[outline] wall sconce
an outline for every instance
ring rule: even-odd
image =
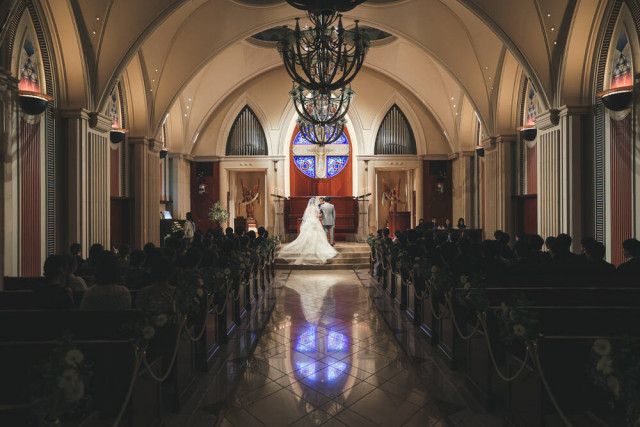
[[[596,96],[600,98],[605,107],[610,110],[616,112],[623,111],[629,108],[633,95],[633,86],[621,86],[623,87],[614,88],[597,93]]]
[[[522,139],[526,141],[533,141],[536,139],[537,133],[537,128],[534,126],[523,126],[516,129],[519,133]]]
[[[202,195],[206,194],[207,185],[206,184],[204,177],[202,173],[199,173],[198,176],[198,192],[201,196]]]
[[[475,147],[476,154],[480,157],[484,157],[485,153],[484,147],[480,145],[479,145]]]
[[[445,187],[444,183],[446,182],[446,173],[441,171],[437,179],[436,188],[436,192],[440,194],[444,194]]]
[[[161,160],[167,157],[169,150],[165,148],[163,148],[160,150],[159,157]]]
[[[37,92],[20,90],[18,95],[21,108],[28,115],[38,115],[44,112],[48,106],[49,102],[54,101],[52,97],[46,94]]]
[[[128,129],[117,128],[115,127],[110,130],[110,141],[115,144],[120,143],[125,140],[126,133],[128,133]]]

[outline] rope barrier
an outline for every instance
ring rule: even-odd
[[[518,378],[525,368],[529,358],[530,349],[528,344],[527,346],[524,360],[523,360],[522,364],[514,376],[508,377],[501,372],[496,361],[490,341],[488,333],[488,329],[486,325],[486,322],[483,317],[484,314],[478,314],[478,319],[483,328],[485,340],[488,348],[489,354],[496,372],[501,379],[506,382],[511,382]]]
[[[561,409],[553,394],[549,385],[547,381],[540,362],[537,343],[534,343],[534,348],[533,352],[534,358],[534,363],[536,366],[541,380],[552,403],[565,425],[571,427],[572,424]]]
[[[146,349],[143,349],[137,359],[134,370],[124,402],[114,423],[112,427],[117,427],[119,424],[123,416],[132,394],[135,383],[137,379],[138,372],[143,360],[146,356]]]
[[[445,296],[445,298],[449,307],[454,325],[461,339],[466,340],[464,341],[471,339],[476,333],[480,325],[480,321],[478,320],[475,326],[469,335],[464,335],[461,330],[456,319],[455,313],[453,307],[451,296],[448,292]]]
[[[174,349],[169,368],[168,368],[166,373],[162,376],[157,376],[153,371],[150,366],[146,357],[146,351],[143,360],[145,367],[153,379],[159,382],[164,382],[169,376],[176,361],[179,347],[180,335],[183,327],[186,323],[186,317],[183,318],[182,324],[178,327],[177,331],[175,344]]]
[[[192,342],[196,342],[200,340],[204,334],[205,331],[210,308],[211,308],[211,304],[213,299],[212,296],[209,296],[207,302],[204,315],[203,324],[202,328],[199,334],[195,338],[191,333],[185,323],[184,330],[187,336]]]

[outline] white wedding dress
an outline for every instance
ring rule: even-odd
[[[315,198],[311,198],[303,216],[300,233],[296,239],[280,250],[278,257],[296,265],[317,264],[325,264],[330,259],[338,255],[338,252],[328,243],[327,234],[323,227],[319,218],[319,209]]]

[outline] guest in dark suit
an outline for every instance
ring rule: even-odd
[[[582,243],[584,255],[586,260],[587,270],[590,273],[602,275],[614,273],[616,269],[614,265],[609,263],[604,260],[606,253],[606,249],[603,244],[594,240],[586,240],[584,238]]]
[[[622,245],[624,250],[624,255],[627,261],[619,265],[617,269],[618,273],[626,275],[640,275],[640,241],[632,238],[624,241]]]
[[[457,225],[457,227],[459,230],[463,230],[467,228],[465,222],[464,218],[459,218]]]
[[[63,255],[50,255],[45,261],[43,270],[46,282],[35,289],[35,297],[38,307],[42,309],[71,309],[75,308],[72,290],[66,285],[67,261]]]

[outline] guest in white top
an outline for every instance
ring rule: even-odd
[[[184,226],[185,238],[189,243],[192,242],[194,236],[195,230],[195,225],[193,221],[192,213],[187,211],[186,216],[186,220]]]
[[[76,257],[72,255],[66,255],[67,268],[66,283],[68,287],[72,290],[77,291],[83,291],[87,289],[87,286],[83,278],[75,275],[78,268],[78,263]]]
[[[120,281],[120,268],[118,259],[113,253],[105,251],[97,259],[95,270],[95,278],[96,284],[85,291],[81,304],[81,309],[100,310],[123,310],[131,308],[131,294],[127,288],[118,284]]]

